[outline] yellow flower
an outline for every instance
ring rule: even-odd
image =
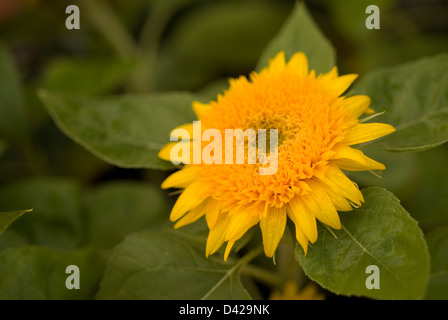
[[[289,281],[285,283],[282,291],[274,291],[269,298],[271,300],[324,300],[325,298],[323,294],[319,292],[317,287],[315,285],[311,284],[306,285],[302,290],[299,290],[298,286],[294,281]]]
[[[352,74],[339,76],[336,66],[328,73],[316,75],[314,69],[309,72],[307,57],[302,53],[296,53],[286,64],[284,53],[280,52],[260,73],[253,72],[249,79],[243,76],[230,80],[230,88],[208,104],[193,102],[193,109],[201,123],[202,130],[213,128],[224,134],[226,129],[278,129],[277,171],[270,175],[261,175],[259,169],[266,164],[232,163],[188,164],[167,178],[161,188],[184,188],[173,208],[170,217],[171,221],[176,221],[175,228],[190,224],[205,215],[209,231],[206,248],[206,255],[214,254],[226,241],[225,260],[234,243],[252,227],[258,224],[261,229],[265,254],[269,257],[273,256],[282,237],[288,216],[296,226],[296,237],[306,254],[309,242],[313,243],[318,239],[316,220],[335,229],[341,229],[338,211],[350,211],[353,207],[361,206],[364,200],[360,190],[342,171],[385,170],[384,165],[369,158],[362,152],[350,146],[376,139],[394,131],[391,125],[379,123],[362,123],[357,119],[364,113],[371,114],[370,98],[364,95],[348,97],[341,96],[358,76]],[[166,145],[159,153],[159,158],[172,161],[172,150],[177,143],[173,142]],[[185,131],[194,133],[193,124],[181,126]],[[176,159],[190,160],[191,155],[185,154]],[[192,150],[194,141],[187,141]]]

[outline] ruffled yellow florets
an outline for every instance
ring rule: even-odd
[[[342,170],[358,171],[386,169],[383,165],[369,158],[351,146],[378,138],[394,131],[392,126],[380,123],[360,123],[358,119],[364,113],[372,113],[369,97],[362,95],[347,97],[341,96],[356,78],[356,74],[339,76],[336,67],[327,73],[316,76],[314,69],[309,73],[307,58],[303,53],[297,53],[286,63],[284,53],[280,52],[261,73],[252,73],[249,79],[245,77],[230,80],[230,88],[209,104],[194,103],[193,108],[204,130],[212,128],[218,130],[224,138],[226,129],[277,129],[278,137],[277,153],[278,157],[276,174],[261,175],[259,169],[263,164],[245,162],[241,164],[233,163],[189,164],[169,177],[163,184],[163,188],[184,188],[171,213],[171,220],[176,221],[176,228],[188,224],[205,215],[210,232],[207,243],[206,254],[212,254],[227,240],[226,259],[233,245],[248,229],[259,223],[262,231],[265,253],[269,258],[273,255],[284,232],[287,216],[295,223],[297,239],[306,252],[309,242],[314,243],[317,238],[316,219],[338,230],[341,226],[337,211],[351,211],[353,205],[360,206],[365,200],[355,184],[346,177]],[[171,152],[176,143],[172,142],[163,148],[159,155],[162,159],[173,160]],[[192,125],[184,125],[186,131],[193,132]]]

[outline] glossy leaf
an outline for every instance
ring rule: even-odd
[[[333,231],[337,239],[325,228],[320,226],[318,239],[308,251],[306,256],[299,245],[297,249],[297,256],[306,274],[325,288],[339,294],[361,296],[379,299],[418,299],[423,297],[428,279],[429,273],[429,257],[423,235],[417,224],[401,206],[397,198],[383,188],[364,188],[365,205],[348,213],[340,213],[342,225],[342,229]],[[372,274],[367,268],[372,265],[377,266],[379,274],[379,289],[368,289],[366,282],[373,280],[367,278]]]
[[[110,258],[108,266],[97,297],[101,299],[178,299],[182,300],[213,299],[227,300],[232,299],[250,299],[249,295],[239,280],[239,271],[242,263],[231,264],[205,257],[205,253],[197,250],[184,239],[171,232],[146,231],[129,236],[119,245],[115,248]]]
[[[169,132],[177,126],[190,122],[195,118],[192,110],[191,103],[198,98],[188,93],[171,93],[136,96],[128,95],[102,98],[71,96],[57,94],[46,91],[40,91],[40,96],[48,111],[57,125],[65,134],[100,158],[116,166],[130,168],[145,168],[168,169],[173,168],[172,163],[158,159],[158,153],[162,146],[169,142]]]
[[[371,97],[372,101],[371,107],[378,112],[385,111],[385,114],[377,119],[393,125],[397,131],[378,141],[379,145],[387,150],[398,151],[420,151],[436,147],[448,141],[448,55],[443,54],[427,58],[393,67],[376,70],[367,74],[355,85],[354,92],[358,94],[365,94]]]
[[[257,69],[259,70],[267,66],[270,59],[274,58],[279,51],[284,51],[287,61],[295,52],[304,52],[307,56],[309,63],[310,69],[314,69],[317,73],[328,72],[335,64],[335,51],[331,44],[322,33],[311,16],[306,7],[302,2],[298,2],[287,20],[277,35],[270,42],[263,52],[258,62]]]
[[[131,70],[132,64],[123,62],[115,59],[102,59],[78,60],[66,58],[61,58],[52,60],[45,73],[43,81],[43,85],[46,89],[60,93],[81,94],[93,94],[108,93],[123,83],[125,77]]]
[[[0,237],[6,229],[7,228],[17,219],[23,215],[25,213],[33,211],[31,210],[33,209],[30,209],[26,210],[11,211],[5,212],[0,212]]]

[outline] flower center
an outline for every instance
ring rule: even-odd
[[[243,79],[216,102],[212,104],[213,112],[202,118],[207,127],[214,127],[222,131],[228,129],[265,129],[266,136],[258,135],[257,140],[266,139],[266,152],[270,153],[270,129],[278,129],[278,168],[274,175],[259,175],[260,164],[237,164],[204,166],[203,178],[208,181],[216,199],[228,202],[233,201],[242,205],[258,201],[264,201],[270,206],[281,207],[297,194],[304,194],[308,192],[303,182],[313,177],[317,171],[322,170],[327,166],[334,144],[340,140],[344,129],[344,120],[338,106],[337,97],[326,93],[313,78],[299,78],[290,74],[285,74],[281,77],[268,79],[258,78],[256,82],[249,82]]]
[[[270,130],[277,130],[277,146],[279,147],[286,141],[293,139],[294,135],[299,131],[299,122],[291,121],[288,116],[284,117],[277,115],[262,115],[256,119],[248,122],[247,128],[255,129],[258,133],[257,139],[265,139],[266,143],[267,152],[269,152],[270,142]],[[265,132],[261,131],[257,131],[264,128]]]

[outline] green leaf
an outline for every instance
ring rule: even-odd
[[[116,88],[123,83],[124,78],[131,70],[132,64],[118,59],[100,59],[78,60],[67,58],[58,58],[51,61],[45,72],[42,85],[49,90],[61,93],[80,94],[96,94],[107,93]]]
[[[380,148],[374,144],[363,148],[363,152],[368,156],[382,163],[386,166],[386,170],[377,173],[383,178],[374,175],[370,172],[347,172],[347,175],[360,186],[364,187],[371,186],[375,186],[382,187],[390,191],[399,198],[404,206],[414,219],[418,221],[420,228],[424,231],[430,230],[441,225],[448,224],[448,209],[446,200],[448,197],[448,180],[440,177],[448,177],[448,168],[446,164],[448,161],[448,144],[433,149],[415,153],[405,152],[401,153],[397,152],[390,152]]]
[[[12,211],[4,212],[0,212],[0,237],[6,229],[17,219],[23,215],[25,213],[33,211],[31,210],[33,209],[30,209],[26,210]]]
[[[425,296],[426,299],[433,300],[448,300],[448,226],[443,227],[440,227],[428,233],[426,237],[427,242],[431,258],[431,274]]]
[[[170,169],[174,166],[169,162],[159,159],[157,155],[160,148],[169,141],[169,133],[177,126],[193,121],[195,117],[190,104],[198,98],[188,93],[168,93],[136,96],[130,95],[101,98],[62,95],[42,90],[39,93],[40,97],[59,129],[76,142],[103,160],[116,166],[128,168],[141,168]]]
[[[429,257],[423,235],[417,224],[400,205],[398,199],[385,189],[375,187],[363,190],[365,205],[348,213],[341,213],[342,230],[334,230],[337,239],[326,229],[320,226],[318,239],[308,251],[305,257],[302,248],[297,248],[297,256],[305,272],[310,278],[326,288],[338,294],[361,296],[379,299],[420,299],[424,294],[429,274]],[[366,268],[371,265],[376,265],[379,269],[380,289],[367,289],[366,281],[370,274],[366,272]]]
[[[24,106],[19,76],[12,59],[7,51],[6,47],[0,43],[0,126],[0,134],[21,141],[28,141],[29,137],[29,131]]]
[[[15,208],[33,208],[33,213],[24,219],[19,219],[5,231],[5,235],[11,231],[25,239],[30,244],[37,244],[49,246],[58,249],[71,249],[77,246],[80,242],[83,235],[84,227],[81,215],[80,204],[80,195],[78,185],[72,181],[67,179],[47,178],[34,178],[12,183],[0,189],[0,208],[11,211]],[[0,240],[0,247],[8,247],[5,241],[3,236]]]
[[[179,237],[173,232],[146,231],[127,237],[124,242],[115,248],[110,258],[97,298],[102,299],[174,299],[187,300],[208,299],[249,299],[250,297],[240,281],[239,276],[240,267],[245,263],[244,257],[237,264],[225,263],[212,257],[206,258],[204,252],[199,252],[185,240]]]
[[[284,50],[287,61],[295,52],[304,52],[308,58],[310,69],[315,69],[317,74],[324,72],[328,72],[335,64],[335,51],[330,42],[327,40],[313,20],[304,3],[298,1],[292,13],[279,32],[271,41],[262,53],[257,66],[257,71],[267,66],[270,58],[271,60],[279,52]]]
[[[7,250],[0,254],[0,299],[5,300],[70,300],[93,299],[96,292],[104,270],[105,264],[102,257],[95,251],[91,249],[84,249],[71,252],[60,252],[44,247],[29,246]],[[76,265],[79,269],[79,280],[80,288],[69,290],[66,286],[66,279],[71,275],[66,272],[66,268],[71,265]]]
[[[149,184],[134,182],[115,182],[104,184],[89,193],[86,198],[86,209],[89,228],[88,244],[92,245],[106,247],[112,247],[122,241],[126,235],[145,229],[159,227],[162,222],[168,221],[169,206],[160,187]]]
[[[372,108],[379,112],[385,111],[385,115],[381,117],[381,121],[392,125],[398,130],[382,139],[377,143],[383,148],[393,151],[420,151],[436,147],[448,141],[448,55],[443,54],[427,58],[393,67],[373,71],[365,75],[356,85],[354,89],[356,94],[366,94],[372,98]]]

